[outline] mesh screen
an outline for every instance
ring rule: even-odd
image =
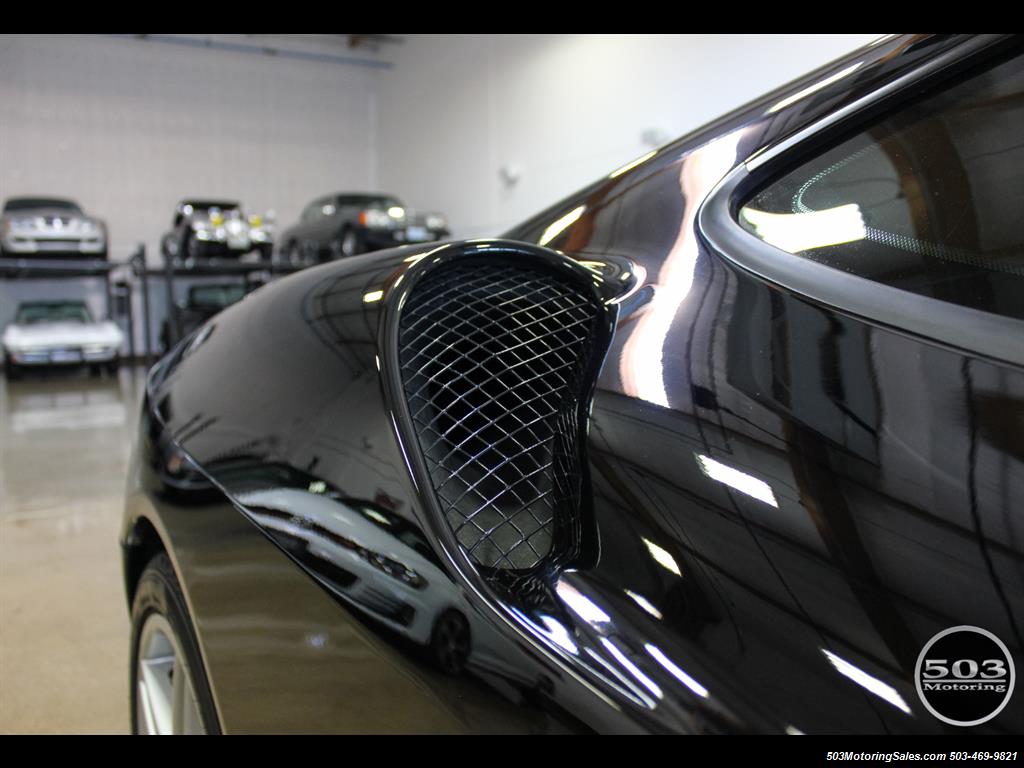
[[[405,393],[416,432],[442,512],[468,556],[480,566],[507,571],[528,571],[579,542],[582,474],[578,441],[580,401],[601,307],[589,294],[551,273],[519,264],[495,260],[454,263],[424,276],[408,298],[400,319],[399,356]]]

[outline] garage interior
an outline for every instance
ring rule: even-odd
[[[446,239],[494,236],[598,178],[744,103],[879,36],[875,35],[762,36],[630,35],[132,35],[0,36],[0,198],[58,198],[76,201],[86,214],[105,222],[107,259],[34,259],[6,251],[0,259],[0,329],[13,324],[25,303],[83,302],[94,320],[111,320],[121,332],[117,369],[61,363],[4,376],[0,384],[0,733],[128,733],[128,621],[117,541],[127,467],[147,368],[184,333],[182,317],[202,287],[251,289],[305,267],[284,257],[277,238],[264,259],[258,252],[207,270],[170,260],[167,241],[183,200],[237,201],[248,221],[270,222],[273,239],[289,229],[317,199],[330,193],[386,193],[412,210],[443,217]]]

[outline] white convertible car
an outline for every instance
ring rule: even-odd
[[[113,374],[118,368],[120,351],[124,336],[116,324],[110,321],[95,321],[84,302],[70,300],[47,302],[27,302],[19,305],[14,321],[5,328],[0,343],[3,349],[5,374],[12,379],[20,374],[23,368],[34,366],[67,365],[89,365],[95,374],[104,369]]]

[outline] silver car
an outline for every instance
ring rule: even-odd
[[[55,258],[82,257],[106,260],[108,251],[107,227],[102,220],[86,215],[77,203],[67,199],[34,197],[7,198],[0,216],[0,255],[7,257],[51,257]]]
[[[273,213],[247,216],[239,203],[234,201],[189,199],[182,201],[176,208],[171,230],[164,235],[161,244],[161,250],[165,258],[177,262],[193,263],[208,258],[237,258],[256,250],[263,259],[269,260],[272,252],[274,230]]]

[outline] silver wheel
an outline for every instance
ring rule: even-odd
[[[302,267],[306,266],[306,259],[300,247],[297,243],[293,243],[288,249],[286,258],[289,265],[293,267]]]
[[[354,230],[349,229],[345,231],[342,239],[340,248],[342,256],[351,256],[356,254],[357,248],[357,236]]]
[[[180,734],[205,734],[191,674],[179,641],[167,619],[159,613],[152,613],[147,616],[139,636],[137,665],[136,720],[139,733],[151,735]]]

